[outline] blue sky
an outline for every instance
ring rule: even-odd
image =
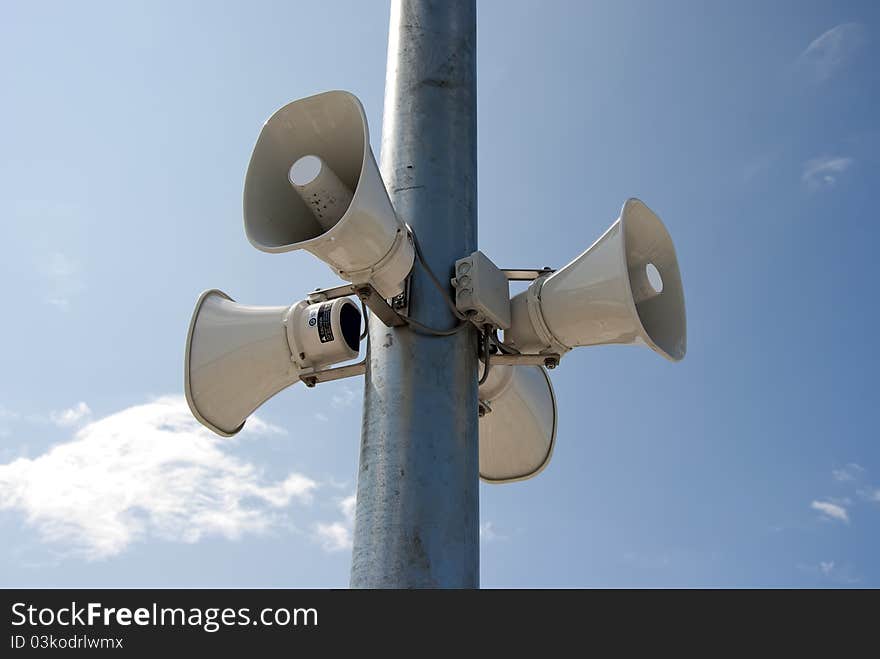
[[[480,248],[502,267],[560,266],[582,251],[615,219],[625,198],[639,196],[663,218],[676,244],[688,305],[689,353],[675,365],[642,348],[614,346],[575,350],[552,375],[560,414],[557,448],[549,468],[528,483],[481,487],[481,581],[486,586],[880,586],[880,453],[877,430],[875,245],[880,237],[870,197],[878,185],[880,4],[868,2],[508,2],[480,0],[478,31]],[[350,89],[364,103],[378,156],[389,16],[386,2],[287,2],[7,3],[0,29],[0,214],[0,282],[4,311],[0,339],[0,585],[347,586],[349,576],[351,516],[360,434],[362,384],[352,379],[307,390],[298,384],[268,402],[243,434],[229,441],[205,433],[191,418],[182,399],[182,352],[192,306],[202,289],[217,287],[243,302],[280,306],[335,281],[328,268],[305,253],[264,255],[247,244],[241,218],[242,180],[261,122],[285,102],[329,89]]]

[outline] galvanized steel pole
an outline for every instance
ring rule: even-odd
[[[370,327],[351,580],[352,588],[479,587],[478,411],[477,406],[477,337],[471,326],[450,337],[425,336],[407,328],[390,328],[374,321]],[[414,229],[427,262],[443,282],[452,277],[454,261],[477,249],[476,20],[475,0],[392,0],[380,169],[398,215]],[[412,278],[410,316],[434,328],[451,328],[456,320],[417,261]]]

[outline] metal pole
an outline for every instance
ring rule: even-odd
[[[351,580],[352,588],[479,587],[478,414],[477,403],[477,337],[471,326],[450,337],[425,336],[407,328],[390,328],[374,321],[370,326]],[[414,228],[427,261],[442,282],[452,277],[454,261],[477,249],[476,84],[476,0],[392,0],[380,169],[397,213]],[[435,328],[452,328],[455,319],[417,261],[412,278],[410,316]]]

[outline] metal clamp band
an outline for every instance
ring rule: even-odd
[[[541,276],[533,282],[529,287],[527,291],[527,303],[530,320],[535,331],[538,336],[547,347],[540,352],[550,352],[562,355],[572,349],[560,342],[553,334],[546,323],[541,310],[541,302],[540,293],[546,278]]]

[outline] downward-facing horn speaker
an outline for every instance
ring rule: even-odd
[[[493,365],[487,379],[479,388],[480,411],[479,428],[479,462],[481,479],[490,483],[505,483],[528,479],[540,473],[548,464],[553,452],[557,425],[557,410],[553,389],[545,368],[537,366]]]

